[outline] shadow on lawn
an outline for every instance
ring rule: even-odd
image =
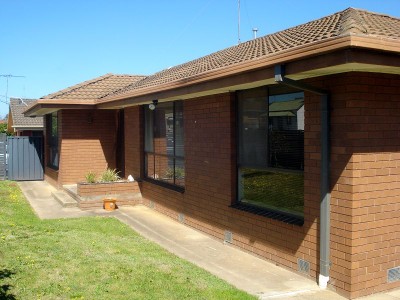
[[[7,278],[9,278],[14,274],[12,271],[5,269],[0,269],[0,300],[15,300],[16,298],[12,293],[11,295],[10,290],[12,286],[7,284],[2,284],[2,281]]]

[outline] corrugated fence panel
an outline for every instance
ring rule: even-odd
[[[5,134],[0,134],[0,180],[5,180],[6,178],[6,172],[7,160],[6,153],[7,135]]]
[[[7,145],[8,149],[8,179],[17,181],[28,180],[43,180],[43,141],[42,137],[8,137],[8,141]]]

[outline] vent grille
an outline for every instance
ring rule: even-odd
[[[310,263],[308,261],[298,258],[297,263],[298,261],[298,271],[302,273],[309,274],[310,270]]]
[[[396,268],[389,269],[388,272],[387,280],[389,283],[392,282],[399,281],[400,279],[400,267],[394,267]]]
[[[185,215],[183,213],[179,213],[178,215],[178,219],[180,223],[184,223],[185,221]]]
[[[225,231],[224,236],[224,243],[231,243],[232,245],[233,241],[233,236],[232,232],[228,231]]]

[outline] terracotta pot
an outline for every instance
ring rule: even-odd
[[[103,199],[103,208],[108,211],[112,211],[116,209],[116,199]]]

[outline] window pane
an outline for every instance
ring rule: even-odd
[[[56,112],[49,115],[47,115],[47,131],[46,136],[47,134],[48,157],[48,164],[49,166],[54,168],[58,168],[59,164],[58,138],[58,113]]]
[[[184,144],[183,105],[182,101],[174,101],[176,102],[159,103],[153,112],[145,106],[145,176],[156,180],[163,181],[170,184],[184,186],[184,179],[185,175],[184,164]]]
[[[175,183],[176,185],[184,187],[185,185],[185,167],[184,160],[182,159],[176,159],[175,162]]]
[[[173,137],[174,124],[173,117],[173,103],[172,102],[168,103],[163,103],[159,104],[154,112],[155,116],[154,129],[154,152],[159,154],[170,155],[174,154],[173,148],[174,144]]]
[[[154,164],[154,155],[152,154],[147,154],[149,153],[145,154],[145,176],[151,178],[155,179]]]
[[[145,151],[148,152],[152,152],[154,151],[153,144],[153,130],[154,132],[153,123],[153,111],[150,110],[146,104],[145,109]]]
[[[300,170],[304,170],[304,104],[303,93],[294,93],[290,94],[271,96],[269,98],[269,166],[276,168]]]
[[[171,157],[156,155],[155,158],[155,179],[161,180],[169,183],[174,184],[174,159]]]
[[[54,167],[58,168],[59,157],[58,156],[58,147],[52,147],[48,148],[50,149],[50,165]]]
[[[240,141],[239,150],[239,164],[242,166],[252,166],[267,167],[267,140],[268,118],[268,99],[266,93],[256,93],[252,90],[244,91],[239,94],[239,137]]]
[[[241,168],[239,177],[242,187],[240,202],[256,205],[265,208],[286,212],[300,216],[303,216],[304,204],[304,186],[303,173],[301,172],[286,173],[247,168]]]
[[[275,95],[267,97],[261,94],[259,89],[244,91],[239,96],[238,114],[239,138],[239,144],[238,197],[239,201],[267,209],[293,214],[297,216],[303,216],[304,194],[303,172],[304,168],[304,97],[302,92]]]
[[[56,112],[51,115],[51,137],[57,137],[58,135],[58,121],[57,112]]]
[[[181,101],[176,101],[175,104],[175,156],[180,157],[184,157],[184,139],[183,108],[183,102]]]

